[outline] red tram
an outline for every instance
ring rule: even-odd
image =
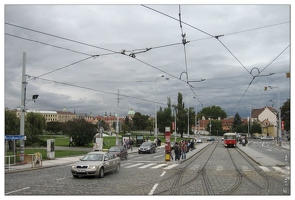
[[[224,146],[227,147],[236,147],[237,139],[237,134],[235,133],[225,133],[223,136],[224,139],[223,140]]]

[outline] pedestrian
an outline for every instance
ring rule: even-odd
[[[69,148],[71,144],[73,148],[74,144],[73,146],[73,141],[72,137],[70,137],[69,142]]]
[[[161,139],[157,138],[157,146],[161,146]]]
[[[173,161],[172,150],[173,149],[170,149],[170,161],[172,159]]]
[[[175,161],[180,160],[180,147],[178,143],[176,141],[173,147],[175,155]]]
[[[194,144],[194,140],[192,138],[191,140],[188,147],[189,149],[189,150],[193,151],[195,149]]]
[[[185,141],[182,141],[181,147],[181,151],[182,159],[186,159],[187,145]]]
[[[132,152],[133,143],[133,140],[131,138],[130,143],[130,148]]]
[[[246,141],[244,137],[242,140],[242,145],[245,146],[246,145]]]
[[[158,138],[156,138],[155,137],[154,142],[157,148],[158,144]]]

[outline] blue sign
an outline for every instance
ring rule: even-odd
[[[8,140],[21,140],[25,139],[25,136],[23,135],[5,135],[5,139]]]

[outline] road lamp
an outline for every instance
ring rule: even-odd
[[[157,125],[157,101],[156,103],[157,95],[157,80],[165,76],[163,75],[155,79],[155,89],[156,93],[155,100],[155,136],[157,139],[157,131],[158,133],[157,128],[158,130]],[[169,80],[169,78],[166,78],[166,80]]]
[[[250,114],[248,118],[248,138],[250,134],[250,130],[251,116],[251,109],[253,108],[250,108]],[[246,106],[245,108],[247,108]]]
[[[195,124],[197,123],[197,131],[196,135],[196,137],[199,130],[199,127],[200,123],[199,125],[198,114],[198,106],[202,106],[204,104],[198,104],[196,107],[196,115]],[[194,99],[196,99],[195,96]],[[195,126],[196,126],[196,125],[195,125]]]
[[[177,116],[177,112],[176,108],[177,110],[176,106],[173,106],[175,113],[175,120],[174,127],[175,131],[174,129],[175,133],[175,136],[174,134],[175,138],[174,142],[176,142],[176,130],[177,130],[176,126],[177,128],[176,123]]]
[[[210,132],[210,136],[211,134],[211,125],[212,127],[211,122],[211,118],[209,118],[210,124],[209,123]]]
[[[282,138],[281,133],[281,115],[280,102],[279,87],[276,87],[268,86],[269,89],[272,89],[277,88],[278,90],[278,106],[277,104],[278,108],[278,119],[277,134],[277,141],[279,144],[280,147],[281,145],[281,136]]]
[[[21,108],[20,119],[20,135],[25,135],[25,120],[26,104],[28,101],[32,100],[35,102],[39,95],[34,95],[33,94],[32,99],[28,100],[26,100],[26,87],[27,83],[26,76],[26,52],[23,52],[23,57],[22,74],[21,93],[21,105],[20,110]],[[25,144],[24,139],[21,139],[20,142],[20,159],[22,163],[24,160],[24,154]]]

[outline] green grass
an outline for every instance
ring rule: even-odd
[[[93,142],[90,142],[92,143],[88,145],[83,147],[80,147],[81,150],[77,151],[76,149],[70,150],[55,150],[55,158],[73,156],[83,155],[89,152],[82,149],[87,148],[92,148],[93,146]],[[54,139],[55,141],[55,146],[57,146],[68,147],[69,143],[69,138],[63,135],[43,135],[39,137],[45,141],[47,141],[47,139]],[[47,160],[47,149],[45,148],[37,148],[39,147],[33,148],[25,147],[25,154],[36,154],[34,153],[39,152],[42,154],[42,158],[43,160]],[[104,148],[107,149],[111,147],[116,145],[116,137],[107,136],[103,138],[103,140],[105,144]],[[147,139],[148,136],[149,140],[153,141],[155,137],[148,135],[143,136]],[[5,153],[7,154],[5,155],[13,155],[13,152],[9,151]],[[162,135],[160,138],[162,142],[162,143],[166,141],[165,140]],[[135,139],[136,137],[136,133],[134,133],[131,137]],[[122,135],[119,135],[118,138],[121,142],[122,138]],[[171,141],[174,141],[174,136],[171,136]],[[19,156],[17,156],[17,163],[19,160]],[[177,141],[181,140],[181,138],[177,138]],[[17,154],[19,154],[19,148],[19,146],[17,150],[18,150]]]

